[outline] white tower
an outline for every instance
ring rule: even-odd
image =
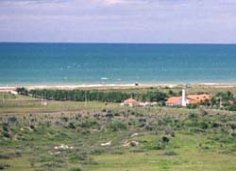
[[[181,106],[186,107],[187,105],[186,93],[185,86],[182,90],[182,97],[181,102]]]

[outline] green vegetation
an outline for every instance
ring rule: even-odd
[[[223,107],[219,110],[220,107],[218,102],[215,103],[215,108],[194,106],[189,108],[172,108],[157,106],[146,108],[135,108],[121,107],[116,103],[104,101],[62,101],[47,100],[47,105],[43,104],[41,98],[30,97],[32,93],[26,93],[27,96],[15,96],[7,94],[0,94],[0,100],[3,99],[0,104],[0,170],[45,171],[49,170],[64,171],[87,171],[91,170],[98,171],[108,171],[112,170],[123,171],[135,171],[139,170],[156,171],[213,171],[217,170],[232,171],[236,170],[235,162],[236,158],[236,113],[230,111],[227,105],[231,105],[232,94],[221,95]],[[158,90],[154,89],[149,89],[140,91],[139,98],[146,97],[150,99],[154,98],[150,92],[162,92],[169,96],[169,89]],[[139,94],[134,90],[125,90],[121,93],[128,94]],[[105,94],[113,91],[111,90],[98,90]],[[97,91],[90,90],[90,95]],[[215,97],[220,96],[216,92]],[[176,93],[174,90],[170,94]]]
[[[128,91],[129,90],[85,90],[81,89],[73,90],[64,90],[44,89],[40,89],[28,90],[24,88],[18,88],[17,91],[20,95],[31,96],[37,98],[45,99],[49,100],[66,101],[78,101],[82,102],[91,101],[107,102],[114,103],[119,103],[131,97],[141,101],[158,102],[159,106],[165,106],[165,102],[169,96],[174,96],[182,94],[175,89],[172,90],[168,88],[156,89],[150,88],[140,92],[132,90]],[[204,106],[205,108],[216,109],[221,109],[233,111],[236,111],[236,96],[232,92],[228,91],[215,93],[210,101],[205,101],[200,104],[188,105],[188,109],[195,109],[200,106]],[[197,94],[205,92],[194,92]]]
[[[232,92],[228,91],[226,92],[221,92],[217,93],[213,98],[212,97],[211,104],[214,106],[218,108],[220,108],[232,111],[236,111],[236,97]]]
[[[33,97],[46,99],[50,100],[71,101],[91,101],[112,102],[121,102],[131,97],[144,101],[159,101],[164,102],[168,96],[164,93],[159,91],[149,91],[145,93],[131,93],[112,90],[114,91],[83,90],[63,90],[43,89],[36,89],[28,91],[27,89],[23,88],[19,88],[18,87],[17,92],[22,95],[29,95]]]
[[[145,168],[145,170],[213,170],[217,169],[229,171],[236,169],[234,164],[236,151],[235,145],[236,143],[235,134],[236,122],[235,124],[236,115],[202,115],[199,113],[193,113],[185,115],[149,115],[148,113],[140,115],[139,111],[132,110],[128,111],[122,109],[118,111],[107,111],[115,113],[112,117],[105,112],[96,112],[89,116],[82,113],[78,113],[71,115],[59,114],[61,115],[45,114],[29,114],[26,119],[22,115],[14,116],[7,116],[1,124],[1,132],[0,141],[1,151],[0,160],[1,166],[9,170],[104,170],[141,170]]]

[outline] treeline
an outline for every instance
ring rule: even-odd
[[[91,101],[112,102],[122,102],[127,99],[131,97],[141,101],[148,101],[152,102],[156,101],[157,102],[164,103],[166,100],[168,96],[167,94],[159,91],[150,91],[146,93],[129,93],[118,91],[113,91],[83,90],[62,90],[44,89],[40,89],[28,90],[24,88],[18,88],[17,91],[19,94],[33,97],[46,99],[49,100],[70,101]]]
[[[164,106],[166,101],[168,97],[178,95],[177,93],[170,91],[166,93],[156,90],[151,90],[145,93],[135,93],[125,92],[113,90],[109,91],[97,90],[78,90],[80,89],[72,90],[66,90],[44,89],[40,89],[28,90],[25,88],[18,88],[17,90],[18,94],[51,100],[66,101],[89,101],[112,102],[119,103],[131,97],[137,100],[144,101],[154,102],[158,102],[159,104]],[[199,104],[188,105],[188,108],[196,108],[200,105],[208,108],[229,110],[232,111],[236,111],[236,96],[232,92],[229,91],[225,92],[220,92],[213,96],[211,100],[206,101]]]
[[[215,95],[211,100],[211,104],[213,107],[223,109],[232,111],[236,111],[236,97],[232,92],[228,91],[226,92],[220,92]]]

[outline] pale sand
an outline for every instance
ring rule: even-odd
[[[177,86],[176,84],[140,84],[137,86],[134,84],[81,84],[77,85],[44,85],[30,86],[26,86],[27,89],[76,89],[80,88],[91,89],[107,89],[111,88],[114,89],[132,88],[138,88],[155,87],[164,87],[169,86],[167,87],[171,87],[169,88]]]
[[[147,83],[139,83],[139,85],[138,86],[134,84],[88,84],[68,85],[35,85],[17,86],[20,87],[24,87],[30,90],[35,89],[64,89],[69,90],[82,88],[87,89],[116,89],[135,88],[139,88],[158,87],[167,87],[172,88],[177,87],[181,87],[184,85],[180,84],[169,84]],[[234,88],[236,87],[236,83],[195,83],[190,85],[192,86],[190,87],[204,87],[223,88]],[[4,86],[0,87],[0,92],[4,92],[9,91],[16,90],[17,87],[13,87]]]

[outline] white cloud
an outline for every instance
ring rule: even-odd
[[[137,4],[149,2],[149,0],[91,0],[98,3],[101,3],[106,5],[110,5],[125,4]]]
[[[102,0],[105,2],[103,3],[110,4],[115,4],[125,2],[121,0]]]
[[[233,0],[207,0],[203,1],[197,0],[38,0],[36,4],[36,0],[0,0],[0,40],[23,40],[27,41],[31,40],[38,41],[42,40],[47,41],[62,41],[65,39],[73,41],[104,41],[109,40],[114,42],[118,41],[149,42],[195,42],[205,42],[209,41],[216,42],[236,42],[234,35],[236,34],[236,7]],[[7,5],[2,5],[2,1],[7,2]],[[37,34],[37,40],[35,37]]]

